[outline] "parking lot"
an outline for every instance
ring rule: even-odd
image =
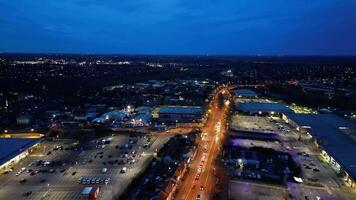
[[[231,140],[232,144],[232,145],[237,146],[249,148],[254,147],[256,147],[271,148],[275,150],[282,151],[283,149],[278,141],[265,141],[261,140],[245,139],[236,138]]]
[[[255,116],[235,115],[232,117],[231,124],[231,128],[235,130],[257,131],[271,131],[275,132],[279,130],[278,129],[274,124],[270,122],[268,118],[264,117]]]
[[[250,128],[250,130],[258,132],[259,131],[274,130],[278,137],[279,142],[264,141],[249,139],[238,139],[232,142],[239,146],[250,148],[258,146],[265,148],[270,148],[290,154],[295,162],[299,163],[302,170],[301,178],[303,179],[303,184],[298,184],[288,183],[288,186],[293,185],[293,187],[288,187],[288,191],[293,198],[289,196],[289,199],[299,199],[299,197],[315,199],[317,197],[321,197],[321,199],[334,199],[335,194],[339,193],[343,190],[342,187],[341,182],[332,169],[325,163],[321,161],[320,155],[315,146],[307,135],[301,135],[301,138],[299,139],[300,134],[291,126],[283,121],[279,118],[260,117],[250,116],[236,116],[233,120],[237,123],[239,128]]]
[[[98,138],[93,140],[84,142],[79,144],[75,142],[44,142],[45,147],[42,153],[38,153],[30,156],[17,165],[13,171],[0,176],[0,197],[6,197],[9,199],[75,199],[80,196],[81,190],[86,186],[96,186],[101,188],[99,199],[110,199],[126,187],[135,175],[136,175],[144,168],[147,161],[170,137],[160,136],[152,142],[148,141],[148,137],[137,137],[125,135],[116,135],[114,136]],[[15,175],[20,171],[19,175]]]
[[[286,193],[286,188],[270,185],[262,184],[245,182],[235,181],[230,181],[229,186],[229,200],[242,200],[240,199],[247,200],[262,200],[279,199],[283,199]]]

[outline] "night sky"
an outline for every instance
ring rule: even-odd
[[[258,54],[269,55],[356,55],[356,0],[0,0],[0,52],[48,52],[71,53],[107,53],[140,54],[216,54],[254,55]]]

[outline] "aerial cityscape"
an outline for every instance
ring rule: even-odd
[[[356,200],[356,15],[356,2],[350,1],[283,1],[189,1],[181,0],[153,1],[107,1],[97,2],[88,0],[40,1],[29,2],[22,0],[16,3],[4,0],[0,4],[0,200],[228,200]]]

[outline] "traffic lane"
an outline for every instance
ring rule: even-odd
[[[215,172],[216,167],[214,162],[219,152],[219,141],[222,138],[214,136],[213,135],[212,133],[211,137],[212,147],[211,145],[212,151],[208,157],[207,166],[207,172],[206,179],[203,183],[203,185],[205,189],[203,193],[204,194],[206,195],[207,199],[211,199],[211,195],[213,194],[216,181]],[[221,119],[223,125],[224,123],[225,125],[224,117],[222,112],[219,112],[220,116],[217,118]],[[223,133],[225,132],[224,128],[222,128],[221,133]],[[217,137],[219,140],[216,140]]]
[[[214,113],[210,119],[211,119],[208,123],[205,129],[203,129],[206,133],[207,131],[207,137],[209,137],[209,140],[214,141],[210,144],[214,146],[215,143],[215,125],[219,120],[223,119],[222,116],[223,118],[222,112],[217,109],[217,107],[213,107],[217,110],[213,109],[213,113]],[[212,154],[210,151],[207,155],[207,160],[208,166],[202,174],[202,177],[206,177],[204,180],[204,181],[199,180],[199,182],[202,186],[206,185],[209,179],[211,170],[211,163],[214,158],[213,156],[215,153],[216,155],[215,149],[210,146],[209,145],[209,150],[214,152],[214,154]],[[190,191],[187,196],[187,198],[192,198]],[[196,193],[200,188],[200,186],[198,190],[195,186],[194,192],[192,193]],[[209,187],[206,191],[208,194],[207,196],[209,196]],[[212,105],[214,106],[214,102]]]
[[[188,186],[188,188],[192,188],[188,193],[184,199],[191,199],[196,197],[193,197],[199,194],[200,194],[203,199],[206,195],[205,199],[210,199],[210,195],[212,194],[212,187],[207,187],[207,185],[211,186],[215,186],[214,176],[211,176],[212,173],[214,169],[213,164],[214,159],[217,154],[217,146],[215,136],[216,138],[215,129],[215,124],[223,117],[222,112],[218,111],[212,118],[212,120],[209,127],[203,130],[208,133],[206,137],[207,137],[206,141],[202,140],[202,146],[201,144],[199,150],[202,155],[204,155],[205,151],[200,149],[204,149],[203,145],[207,144],[208,146],[208,152],[206,152],[206,158],[203,165],[203,170],[199,179],[200,180],[196,180],[195,184],[191,187]],[[195,170],[200,167],[201,161],[195,164]],[[205,191],[203,192],[200,191],[201,186],[203,186],[203,188],[208,188],[203,190]],[[186,192],[181,192],[184,193]]]
[[[187,176],[190,180],[185,180],[184,183],[188,184],[182,187],[183,189],[181,193],[187,195],[182,199],[189,199],[195,192],[196,194],[196,189],[194,192],[194,188],[200,188],[201,185],[202,187],[202,182],[200,181],[204,178],[203,177],[207,175],[206,170],[207,172],[207,167],[206,161],[208,157],[206,158],[205,159],[204,163],[202,166],[202,172],[200,173],[198,171],[199,168],[202,163],[202,157],[203,157],[205,153],[207,157],[210,154],[204,150],[204,147],[205,143],[201,144],[200,145],[197,152],[196,158],[190,165],[190,170]],[[206,143],[209,147],[207,149],[211,151],[212,147],[208,145],[212,143],[207,141],[211,140],[212,139],[207,139]],[[200,174],[200,176],[198,180],[196,180],[197,175]]]

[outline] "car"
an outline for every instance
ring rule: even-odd
[[[128,168],[124,167],[120,170],[120,173],[126,173],[127,169]]]
[[[200,200],[201,199],[201,195],[199,194],[196,196],[196,200]]]
[[[60,172],[62,173],[66,171],[66,169],[61,169]]]
[[[37,174],[33,171],[29,174],[32,176],[36,175]]]
[[[317,168],[314,168],[313,171],[317,172],[321,171]]]
[[[30,196],[32,193],[32,191],[27,191],[29,192],[26,192],[22,195],[27,197]]]
[[[200,188],[200,191],[204,191],[204,187],[202,185]]]
[[[108,169],[106,168],[102,168],[101,172],[104,173],[106,173]]]
[[[76,175],[77,172],[75,170],[72,174],[72,176]]]
[[[26,182],[27,180],[24,178],[22,178],[19,182],[22,184]]]
[[[53,173],[57,170],[53,169],[50,169],[49,172],[51,173]]]
[[[46,179],[42,179],[41,178],[40,183],[46,182]]]
[[[144,186],[145,185],[151,180],[148,178],[146,178],[144,182]]]

